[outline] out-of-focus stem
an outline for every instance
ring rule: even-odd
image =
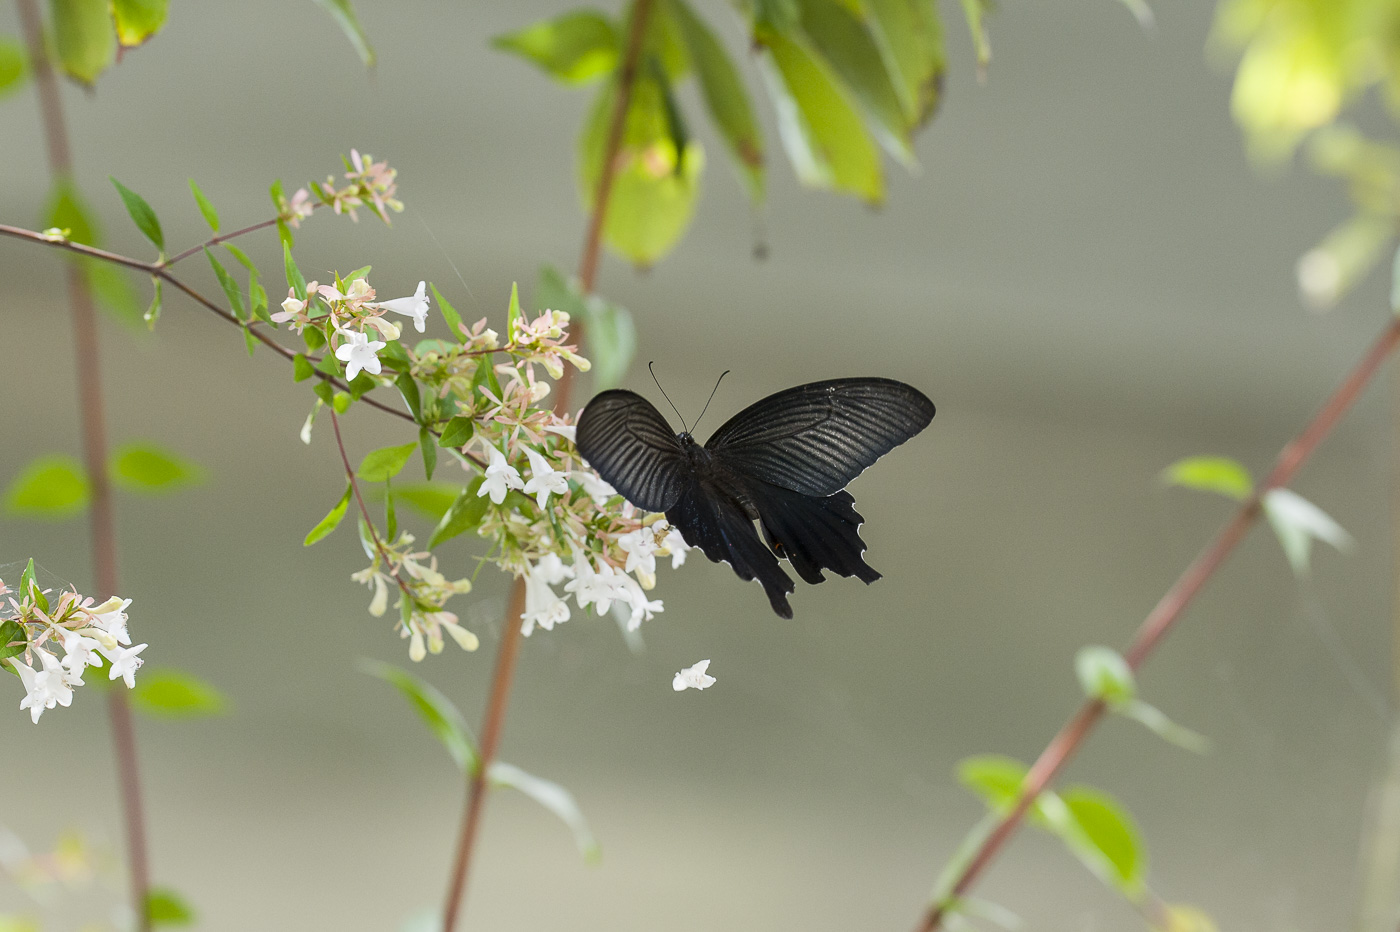
[[[115,532],[110,480],[107,468],[108,449],[100,373],[100,357],[94,300],[81,267],[71,262],[66,269],[68,299],[72,313],[79,410],[84,458],[92,492],[90,506],[92,556],[97,591],[104,597],[118,594]],[[147,904],[148,862],[134,729],[125,690],[113,689],[108,691],[108,707],[124,815],[132,904],[141,932],[150,928]],[[18,11],[39,98],[50,173],[55,183],[68,183],[72,177],[72,162],[57,79],[47,53],[41,17],[35,0],[17,0]]]

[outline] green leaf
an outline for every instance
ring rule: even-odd
[[[651,265],[672,249],[688,227],[697,201],[704,162],[703,148],[697,139],[678,147],[666,101],[667,91],[654,68],[637,79],[628,110],[621,151],[604,224],[604,239],[608,246],[637,265]],[[579,190],[585,209],[591,211],[597,195],[616,88],[611,81],[601,91],[586,122],[579,143]]]
[[[356,474],[362,479],[374,482],[387,481],[400,472],[419,445],[415,442],[402,445],[382,448],[372,451],[364,457]]]
[[[474,739],[469,728],[460,712],[450,700],[434,687],[408,672],[385,663],[366,659],[360,661],[359,666],[362,671],[397,688],[447,750],[460,769],[470,774],[479,767],[479,759]]]
[[[1163,739],[1184,749],[1199,754],[1207,754],[1210,749],[1210,741],[1206,737],[1173,722],[1160,710],[1140,700],[1132,700],[1114,711],[1143,725]]]
[[[8,620],[0,624],[0,659],[16,656],[24,652],[28,646],[26,630],[18,621]]]
[[[333,389],[331,385],[324,381],[319,381],[313,387],[313,391],[322,403],[328,405],[332,404],[333,394]]]
[[[764,158],[762,137],[747,90],[735,65],[722,44],[705,23],[684,0],[669,0],[669,10],[694,64],[698,81],[707,110],[739,167],[753,201],[760,202],[764,196]]]
[[[131,218],[139,230],[160,250],[164,251],[164,242],[163,233],[155,213],[143,198],[127,188],[114,178],[108,177],[116,188]]]
[[[298,299],[303,301],[307,299],[307,283],[292,256],[290,243],[283,242],[284,254],[284,266],[286,279],[289,287]]]
[[[1076,837],[1064,839],[1076,855],[1096,874],[1131,899],[1141,893],[1146,867],[1147,857],[1138,829],[1131,816],[1117,800],[1105,793],[1088,787],[1070,787],[1059,794],[1072,817]]]
[[[417,383],[408,371],[402,371],[395,379],[395,385],[398,389],[415,421],[422,422],[421,396]]]
[[[419,441],[426,479],[431,481],[437,462],[437,449],[435,439],[427,427],[423,425],[419,431]]]
[[[983,800],[990,810],[1002,814],[1010,811],[1018,801],[1027,771],[1026,765],[1012,758],[1000,755],[989,754],[964,758],[958,765],[958,777],[962,784]]]
[[[162,293],[163,279],[153,276],[153,296],[152,301],[144,315],[144,319],[153,330],[162,310]]]
[[[159,492],[199,483],[203,477],[203,470],[195,463],[156,445],[132,443],[121,446],[114,451],[109,461],[109,468],[114,482],[130,491]]]
[[[75,80],[90,85],[114,60],[117,47],[116,35],[109,5],[110,0],[51,0],[50,6],[53,26],[54,44],[62,70]]]
[[[1350,549],[1355,541],[1337,522],[1315,505],[1292,491],[1284,488],[1274,488],[1264,494],[1263,509],[1278,538],[1292,569],[1298,577],[1308,576],[1312,539],[1321,540],[1342,551]]]
[[[139,301],[130,279],[130,272],[122,266],[84,257],[80,261],[90,289],[99,306],[110,313],[114,318],[127,327],[136,329],[140,327],[145,310]]]
[[[576,10],[550,20],[541,21],[514,32],[494,37],[491,41],[492,47],[521,56],[563,83],[576,85],[586,83],[614,71],[620,58],[620,39],[612,21],[602,13],[592,10]]]
[[[28,63],[24,45],[16,39],[0,36],[0,99],[22,88],[28,76]]]
[[[511,296],[508,309],[506,336],[507,341],[511,342],[514,340],[515,328],[516,323],[520,318],[521,313],[518,292],[518,283],[513,282]]]
[[[800,181],[805,185],[855,194],[873,204],[883,199],[883,183],[878,154],[859,115],[838,84],[833,73],[806,42],[767,28],[758,28],[754,38],[763,50],[758,59],[777,113],[780,138]]]
[[[126,48],[140,46],[159,31],[165,23],[168,15],[169,0],[111,0],[111,7],[119,43]]]
[[[132,702],[138,710],[153,717],[180,718],[202,717],[223,714],[227,702],[219,691],[188,672],[167,667],[142,672],[130,694]]]
[[[635,354],[637,342],[636,332],[630,313],[624,308],[597,295],[581,296],[576,282],[568,281],[552,266],[543,266],[535,294],[535,303],[538,309],[552,309],[565,311],[582,323],[588,339],[588,353],[597,389],[607,390],[620,384]]]
[[[1213,492],[1241,501],[1247,499],[1253,490],[1253,481],[1247,469],[1235,460],[1226,457],[1196,456],[1180,460],[1167,467],[1161,475],[1161,480],[1168,485],[1176,485],[1195,490]]]
[[[338,391],[333,396],[330,403],[333,408],[338,415],[344,415],[348,410],[354,399],[350,393],[343,391]]]
[[[359,22],[350,0],[316,0],[317,3],[325,9],[340,27],[365,66],[370,67],[374,66],[376,59],[375,53],[369,43],[367,36]]]
[[[880,49],[864,23],[847,7],[831,0],[798,0],[803,28],[815,48],[871,119],[878,139],[887,150],[909,168],[917,165],[911,142],[911,124]]]
[[[240,321],[246,321],[248,316],[245,309],[241,292],[236,282],[210,250],[206,247],[203,251],[210,263],[235,317]]]
[[[938,106],[945,69],[942,29],[933,0],[864,0],[868,16],[867,24],[892,77],[910,126],[917,127],[925,123]]]
[[[326,516],[309,532],[304,540],[304,546],[311,546],[330,534],[339,524],[346,513],[352,492],[352,486],[348,481],[345,490],[342,496]]]
[[[1075,671],[1085,695],[1090,699],[1102,700],[1110,707],[1116,709],[1136,699],[1136,684],[1134,674],[1125,659],[1117,651],[1105,646],[1092,645],[1079,649],[1075,659]]]
[[[434,522],[439,522],[462,493],[462,487],[457,484],[439,481],[417,483],[406,483],[395,486],[394,494],[400,502],[408,504]]]
[[[451,418],[443,428],[438,440],[438,445],[445,448],[459,448],[466,444],[472,437],[474,433],[474,421],[470,416],[458,415]]]
[[[595,863],[600,859],[601,851],[573,795],[561,785],[535,776],[513,765],[496,760],[488,769],[488,778],[496,786],[516,789],[538,803],[561,819],[573,833],[576,845],[587,862]]]
[[[429,550],[435,549],[439,544],[478,526],[484,517],[490,502],[489,497],[478,493],[485,478],[477,475],[461,493],[443,516],[430,537],[427,545]]]
[[[79,514],[87,507],[91,494],[90,484],[84,468],[75,458],[63,455],[46,455],[33,460],[10,484],[5,497],[5,508],[10,514],[47,519],[63,519]]]
[[[34,561],[32,557],[27,560],[26,568],[22,573],[18,590],[22,597],[27,593],[32,592],[35,602],[42,602],[42,609],[47,611],[47,599],[43,598],[37,579],[37,574]]]
[[[71,181],[60,177],[53,184],[45,206],[43,227],[53,227],[69,231],[68,236],[69,241],[89,245],[98,245],[99,235],[96,220],[82,195]]]
[[[152,926],[180,926],[194,924],[196,917],[194,911],[182,897],[170,888],[155,888],[148,891],[146,897],[146,914]]]
[[[203,217],[210,228],[216,235],[219,231],[219,219],[217,211],[198,186],[193,178],[189,178],[188,184]]]
[[[430,283],[430,289],[455,341],[460,343],[463,339],[463,322],[459,314],[448,301],[444,298],[436,287]]]
[[[991,50],[984,18],[991,8],[992,0],[961,0],[977,59],[979,74],[984,74],[991,59]]]
[[[393,491],[386,482],[385,493],[385,512],[386,516],[385,533],[385,539],[389,541],[397,540],[398,533],[398,524],[394,500]]]

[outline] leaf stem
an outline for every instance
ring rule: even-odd
[[[156,264],[159,267],[169,267],[205,249],[253,232],[261,230],[276,225],[281,218],[275,217],[229,233],[219,234],[200,244],[191,247],[174,256]],[[313,207],[318,207],[323,205],[317,204]]]
[[[1400,318],[1393,319],[1301,433],[1281,450],[1270,473],[1191,563],[1143,621],[1124,656],[1134,673],[1147,661],[1196,596],[1217,571],[1261,515],[1263,496],[1272,489],[1285,486],[1355,401],[1400,340]],[[1016,805],[1001,818],[960,872],[946,895],[932,903],[915,928],[919,932],[935,932],[947,917],[949,905],[965,895],[1021,824],[1030,806],[1083,744],[1105,711],[1103,701],[1093,700],[1082,705],[1050,742],[1028,772]]]
[[[406,582],[393,567],[393,561],[388,550],[379,536],[373,520],[366,506],[360,490],[355,472],[350,463],[339,426],[338,417],[332,406],[330,412],[334,434],[348,480],[361,513],[370,531],[371,537],[380,556],[389,568],[404,598],[411,600],[412,595]]]
[[[484,779],[495,757],[503,727],[514,670],[519,652],[525,589],[523,576],[515,578],[508,602],[504,628],[482,725],[479,767],[468,781],[467,797],[445,904],[442,932],[454,932],[464,897],[471,857],[489,784]],[[626,50],[619,72],[618,87],[604,151],[603,168],[583,244],[578,273],[585,296],[593,291],[599,269],[604,222],[619,163],[618,157],[653,0],[634,0]],[[555,411],[567,412],[575,376],[573,367],[566,367],[556,395]],[[575,343],[583,344],[582,321],[573,321]]]
[[[107,469],[108,448],[101,382],[99,340],[93,298],[82,267],[71,262],[66,270],[68,296],[72,314],[82,442],[86,468],[92,487],[90,511],[92,556],[98,591],[107,597],[118,593],[115,529],[110,479]],[[132,906],[140,932],[148,932],[151,926],[148,905],[149,867],[135,735],[126,691],[115,688],[108,693],[108,711],[115,752],[124,819]],[[42,19],[35,0],[17,0],[18,13],[35,80],[44,131],[50,174],[55,182],[67,182],[72,177],[72,161],[58,82],[44,40]]]

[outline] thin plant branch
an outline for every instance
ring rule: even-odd
[[[332,407],[330,413],[334,435],[347,478],[359,508],[380,558],[384,560],[401,592],[403,598],[411,600],[412,596],[406,582],[393,567],[392,557],[380,537],[362,496],[354,469],[349,460],[340,429],[336,412]]]
[[[90,514],[92,555],[97,588],[106,597],[118,593],[117,553],[110,478],[107,469],[108,447],[101,383],[99,339],[93,297],[82,267],[70,262],[66,270],[68,297],[72,314],[82,447],[91,489]],[[115,751],[124,822],[132,907],[140,932],[148,932],[151,926],[148,904],[149,866],[135,734],[129,702],[124,690],[114,689],[108,692],[108,712]],[[38,94],[50,174],[55,183],[65,183],[72,179],[73,167],[57,78],[47,52],[42,21],[36,0],[17,0],[18,12]]]
[[[444,909],[442,932],[454,932],[463,901],[472,856],[488,786],[487,776],[499,745],[522,636],[521,618],[525,605],[525,585],[523,575],[513,581],[503,627],[503,632],[483,720],[478,767],[470,775],[465,806]],[[636,0],[633,6],[625,54],[620,67],[617,89],[602,161],[602,170],[584,241],[578,275],[585,296],[593,291],[600,263],[602,234],[615,177],[619,166],[619,155],[626,118],[637,76],[652,0]],[[575,374],[572,367],[566,367],[556,395],[555,411],[567,412]],[[582,346],[584,337],[580,321],[573,321],[575,342]]]
[[[1393,319],[1301,433],[1282,449],[1270,473],[1187,568],[1144,620],[1124,656],[1135,673],[1150,657],[1193,600],[1260,517],[1265,493],[1286,485],[1350,407],[1400,341],[1400,318]],[[933,932],[943,924],[953,904],[958,903],[1021,825],[1030,807],[1083,744],[1107,708],[1101,700],[1087,700],[1050,742],[1026,775],[1017,804],[998,821],[959,874],[946,896],[931,904],[915,928],[919,932]]]

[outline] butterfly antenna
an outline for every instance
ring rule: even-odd
[[[697,418],[696,427],[707,411],[709,405],[718,389],[719,385],[722,380],[731,370],[725,370],[717,380],[710,396],[699,418]]]
[[[653,369],[654,361],[648,363],[648,369],[659,389],[682,423],[683,428],[688,434],[691,430],[686,426],[685,422],[679,411],[666,394],[661,386],[658,378],[656,377]]]

